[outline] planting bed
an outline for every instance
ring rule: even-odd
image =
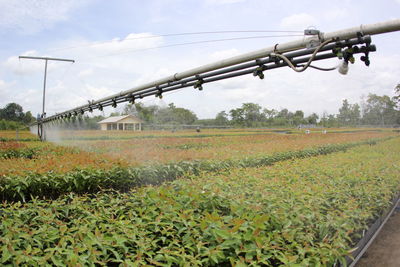
[[[107,140],[95,139],[96,135],[101,133],[95,132],[90,136],[86,133],[82,133],[81,137],[91,137],[91,140],[62,140],[61,143],[65,145],[77,147],[86,151],[94,152],[114,158],[123,159],[131,165],[135,166],[203,159],[213,159],[217,160],[228,159],[238,159],[246,157],[253,157],[280,152],[297,150],[330,144],[354,142],[375,138],[380,138],[399,134],[391,131],[370,131],[343,133],[335,133],[323,134],[320,130],[307,135],[303,133],[289,134],[278,134],[267,131],[256,131],[252,132],[246,131],[223,131],[219,130],[215,132],[210,131],[198,134],[192,132],[160,133],[156,133],[150,137],[140,133],[136,135],[125,133],[126,139],[111,139]],[[115,133],[109,137],[118,137],[121,133]]]
[[[361,236],[362,232],[388,208],[393,197],[398,194],[400,187],[400,138],[376,139],[370,142],[366,136],[363,141],[359,139],[340,141],[333,145],[325,143],[312,142],[281,151],[268,150],[265,154],[215,161],[180,162],[172,164],[133,168],[120,167],[106,172],[100,170],[68,172],[63,176],[10,176],[0,178],[3,200],[0,212],[0,264],[41,266],[46,265],[93,266],[97,265],[154,266],[331,266],[339,262],[345,265],[345,259]],[[174,179],[175,181],[155,186],[142,186]],[[22,189],[9,194],[17,184]]]

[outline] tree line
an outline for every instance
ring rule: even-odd
[[[339,109],[337,114],[329,114],[325,112],[320,116],[314,112],[306,117],[302,110],[297,110],[293,112],[285,108],[279,110],[264,108],[258,104],[254,103],[243,103],[240,107],[218,113],[215,118],[198,120],[196,114],[189,110],[182,108],[178,108],[172,103],[165,107],[160,107],[155,105],[145,106],[140,103],[132,105],[126,105],[122,113],[115,113],[111,115],[118,115],[131,114],[138,117],[148,124],[164,124],[218,126],[247,127],[296,127],[300,125],[316,125],[327,127],[355,126],[360,125],[383,126],[393,126],[400,125],[400,109],[399,102],[400,84],[396,88],[397,95],[392,98],[386,95],[381,96],[374,94],[369,94],[367,98],[362,100],[360,104],[356,103],[352,104],[346,99],[343,100],[342,105]]]
[[[244,103],[239,107],[226,111],[221,111],[212,119],[198,119],[197,115],[192,111],[181,107],[177,107],[172,103],[165,107],[154,105],[146,106],[142,103],[130,104],[125,105],[122,112],[117,112],[111,113],[111,116],[125,115],[131,114],[139,118],[145,122],[145,125],[191,125],[214,126],[247,127],[297,127],[300,125],[318,125],[324,127],[333,127],[367,125],[376,126],[400,126],[400,83],[395,88],[395,96],[392,98],[386,95],[381,96],[374,94],[370,94],[359,103],[351,103],[345,98],[337,114],[329,114],[325,112],[320,116],[314,112],[306,117],[302,110],[290,111],[285,108],[279,110],[264,108],[258,104],[254,103]],[[10,130],[20,128],[35,121],[30,111],[24,113],[21,105],[14,103],[9,103],[2,110],[0,107],[0,130]],[[77,129],[99,129],[98,122],[104,119],[104,116],[88,116],[79,115],[63,122],[58,125],[62,128]]]
[[[35,121],[35,119],[32,115],[30,111],[26,112],[23,112],[23,110],[22,106],[16,103],[8,103],[4,108],[0,108],[0,130],[7,130],[26,129],[28,125]]]

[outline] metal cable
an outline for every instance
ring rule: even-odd
[[[128,53],[134,53],[144,51],[157,49],[161,48],[165,48],[181,46],[192,45],[197,44],[210,43],[228,41],[244,40],[259,39],[265,38],[284,37],[293,37],[304,36],[302,35],[296,35],[292,34],[290,35],[268,35],[254,36],[242,37],[230,38],[218,39],[206,40],[190,42],[172,44],[168,45],[164,45],[147,48],[139,49],[129,49],[114,53],[108,54],[101,56],[92,57],[86,59],[99,58],[113,56]]]
[[[145,39],[149,39],[163,37],[185,36],[196,35],[218,34],[233,33],[303,33],[303,31],[290,31],[270,30],[229,30],[225,31],[209,31],[197,32],[175,33],[163,34],[147,36],[127,38],[125,38],[119,41],[131,41]],[[58,51],[83,47],[88,47],[100,45],[110,43],[114,41],[101,41],[96,43],[80,45],[60,48],[50,49],[47,51]]]
[[[319,50],[327,44],[333,41],[333,39],[328,39],[319,45],[315,51],[313,53],[309,60],[304,66],[300,68],[296,68],[293,64],[286,56],[276,53],[271,53],[270,55],[273,57],[278,57],[284,60],[289,66],[291,68],[295,71],[298,72],[302,72],[306,70],[311,64]]]
[[[322,71],[332,71],[337,69],[339,67],[335,66],[337,67],[325,68],[319,67],[317,66],[309,65],[310,68],[312,68]],[[301,67],[305,66],[306,65],[301,64],[303,65],[297,65]]]

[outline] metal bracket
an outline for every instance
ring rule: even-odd
[[[158,98],[162,99],[162,93],[163,93],[162,89],[159,88],[159,86],[156,86],[157,91],[158,91],[155,95],[155,97],[160,97]]]
[[[365,46],[362,46],[361,49],[364,53],[364,56],[362,56],[361,55],[360,60],[363,61],[366,66],[368,66],[370,65],[369,52],[374,51],[376,51],[376,47],[373,45],[371,45],[371,41],[367,42],[366,42]]]
[[[117,107],[117,104],[115,99],[113,99],[112,102],[112,107],[115,108]]]
[[[320,39],[316,40],[317,39],[313,39],[311,40],[306,44],[306,48],[309,49],[313,48],[318,47],[321,43]]]
[[[304,31],[304,35],[319,35],[320,33],[320,31],[316,29],[305,29]]]
[[[304,31],[304,35],[307,36],[317,36],[318,38],[318,40],[314,39],[310,40],[306,45],[306,48],[309,49],[314,48],[320,45],[321,43],[322,38],[322,34],[319,30],[315,29],[305,29]]]
[[[260,61],[259,59],[256,59],[256,64],[260,65],[254,70],[253,75],[254,76],[256,77],[257,75],[260,79],[264,79],[264,77],[265,77],[263,72],[264,70],[264,66]]]
[[[129,102],[130,104],[134,104],[135,102],[135,97],[132,93],[130,96]]]
[[[196,82],[195,81],[194,88],[199,90],[199,91],[203,90],[202,83],[203,85],[204,81],[199,75],[194,76],[199,80]]]

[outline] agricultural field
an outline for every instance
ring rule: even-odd
[[[383,214],[400,191],[400,134],[389,129],[335,129],[325,134],[317,130],[308,135],[298,130],[283,133],[279,130],[222,130],[172,132],[114,133],[106,137],[104,132],[59,133],[57,144],[40,142],[28,133],[23,133],[20,141],[15,141],[15,132],[0,133],[0,205],[0,264],[14,266],[24,265],[33,266],[225,266],[323,266],[346,265],[346,259],[365,230]]]
[[[211,159],[219,160],[230,159],[238,159],[246,157],[255,157],[279,152],[303,149],[322,145],[343,143],[395,135],[391,130],[370,129],[361,131],[356,129],[330,129],[327,135],[316,129],[306,136],[303,131],[278,129],[274,130],[231,130],[203,130],[199,134],[194,131],[165,132],[121,133],[117,131],[107,135],[102,131],[70,133],[61,133],[59,141],[61,145],[76,147],[90,152],[94,152],[115,158],[122,159],[134,166],[185,161]]]

